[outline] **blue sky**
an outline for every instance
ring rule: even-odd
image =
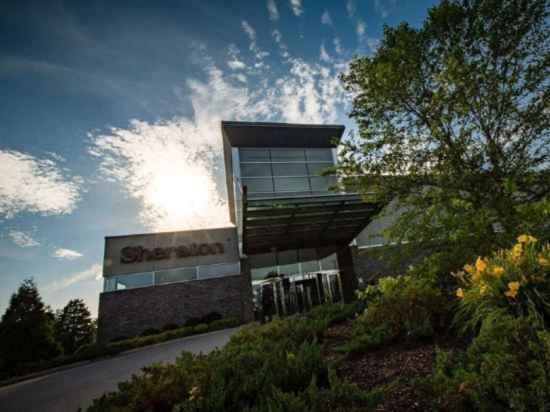
[[[386,0],[356,0],[328,1],[313,0],[185,1],[18,1],[0,3],[0,311],[4,312],[10,296],[25,277],[34,277],[46,303],[57,309],[74,297],[84,298],[95,317],[100,289],[104,236],[227,225],[219,120],[281,121],[307,123],[342,123],[353,129],[348,117],[350,98],[342,89],[338,77],[354,54],[373,53],[385,24],[394,25],[404,20],[419,27],[433,1]]]

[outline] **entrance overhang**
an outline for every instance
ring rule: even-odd
[[[280,251],[298,249],[314,248],[320,250],[324,249],[327,255],[334,252],[339,247],[348,245],[368,224],[382,209],[383,204],[365,202],[359,194],[333,194],[320,196],[250,199],[243,195],[243,254],[269,253],[275,250]]]

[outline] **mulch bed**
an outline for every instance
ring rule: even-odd
[[[378,349],[365,352],[351,354],[338,365],[338,374],[350,381],[355,383],[362,389],[368,391],[380,386],[399,380],[399,385],[389,395],[385,397],[384,402],[377,407],[376,411],[384,412],[403,411],[424,411],[430,408],[422,399],[422,395],[416,392],[411,380],[429,376],[432,372],[435,359],[435,343],[412,342],[402,342]],[[330,327],[325,333],[325,357],[332,358],[337,356],[330,350],[348,340],[351,335],[351,321]]]

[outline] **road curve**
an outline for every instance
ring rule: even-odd
[[[92,400],[106,392],[116,390],[118,382],[126,380],[143,367],[155,362],[173,362],[180,353],[184,350],[195,353],[201,352],[206,353],[227,343],[231,335],[236,332],[238,327],[179,339],[148,347],[120,354],[111,358],[93,362],[0,388],[0,412],[76,412],[80,406],[83,410],[90,405]]]

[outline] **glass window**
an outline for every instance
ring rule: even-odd
[[[311,261],[302,262],[302,272],[305,273],[316,273],[320,271],[320,266],[319,261],[315,260]]]
[[[328,148],[316,148],[314,149],[306,149],[306,154],[308,162],[309,161],[324,161],[333,162],[332,149]]]
[[[335,185],[336,181],[334,176],[325,176],[321,177],[312,177],[310,178],[311,182],[312,191],[326,191],[328,192],[330,187],[334,185]]]
[[[241,177],[258,177],[271,176],[272,172],[271,171],[271,165],[268,163],[260,163],[256,164],[241,164]]]
[[[114,277],[104,278],[104,291],[109,292],[107,291],[112,291],[116,290],[116,278]]]
[[[153,285],[153,273],[138,273],[140,274],[135,274],[121,275],[116,277],[116,290],[130,289],[142,287],[149,286]]]
[[[273,176],[307,176],[306,164],[304,163],[273,163]]]
[[[338,269],[337,258],[336,254],[332,254],[320,260],[321,265],[321,269],[324,271],[331,270],[336,270]]]
[[[278,161],[305,161],[305,153],[304,149],[283,149],[277,148],[275,149],[271,149],[271,160],[275,162]]]
[[[168,283],[188,281],[197,279],[197,272],[195,267],[188,268],[183,268],[171,270],[167,270],[159,271],[155,272],[155,280],[156,284],[164,284]]]
[[[238,261],[234,263],[230,263],[210,265],[199,266],[199,279],[206,279],[216,277],[239,274],[240,272],[240,265]]]
[[[333,166],[333,164],[331,163],[309,163],[308,166],[309,175],[320,175],[329,168]]]
[[[268,192],[273,192],[273,180],[270,178],[243,178],[242,181],[243,186],[247,186],[249,193]]]
[[[274,178],[275,186],[275,192],[299,192],[310,191],[309,182],[307,178]]]
[[[242,162],[269,161],[269,149],[251,148],[240,148],[239,153],[240,161]]]

